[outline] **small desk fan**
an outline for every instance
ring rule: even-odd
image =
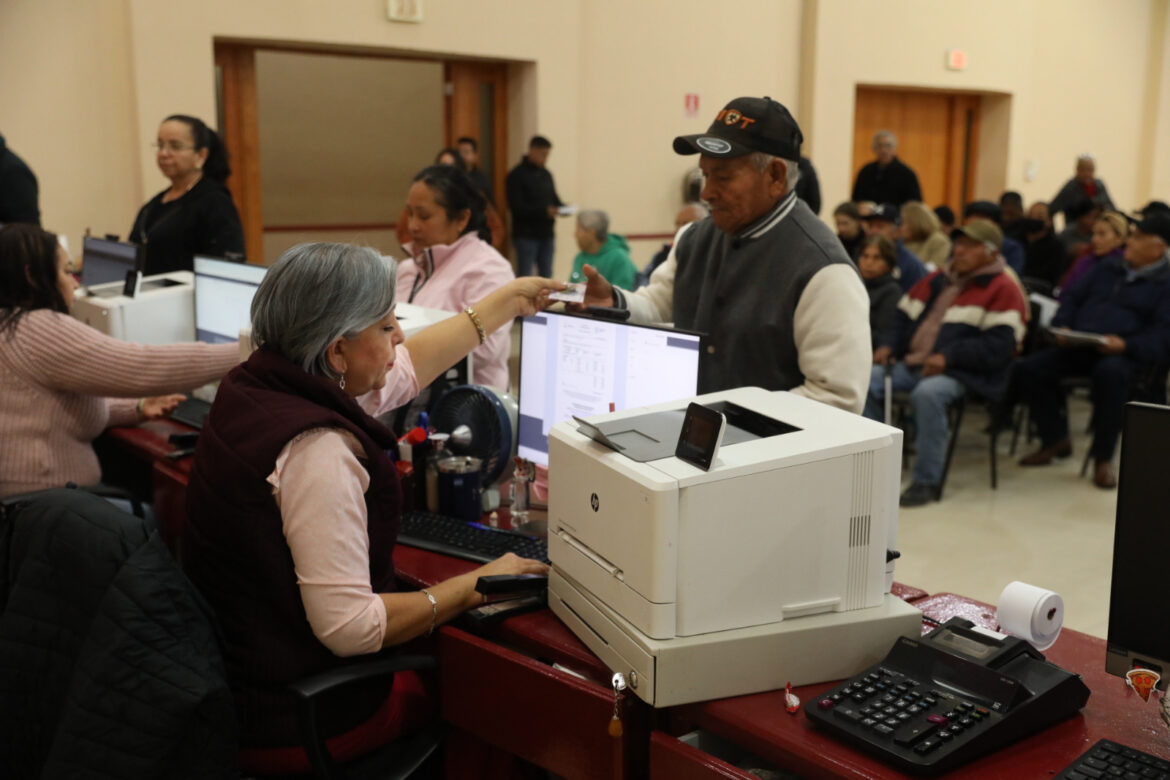
[[[461,385],[452,388],[442,395],[434,407],[429,424],[438,432],[451,434],[446,448],[454,455],[468,455],[481,459],[485,509],[495,509],[499,504],[499,495],[494,486],[511,465],[517,442],[518,407],[515,399],[509,394],[487,386]]]

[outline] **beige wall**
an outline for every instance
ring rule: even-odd
[[[859,3],[848,0],[806,0],[817,5],[812,141],[825,199],[831,206],[849,196],[854,90],[858,83],[1001,93],[1010,96],[1010,107],[997,99],[992,118],[1001,122],[1009,114],[1008,133],[992,132],[990,139],[1000,147],[983,151],[1006,163],[1002,170],[981,166],[977,196],[995,198],[1003,187],[1021,190],[1026,200],[1049,199],[1072,174],[1076,154],[1089,150],[1098,158],[1098,171],[1121,206],[1143,202],[1150,193],[1139,185],[1139,172],[1150,160],[1153,148],[1142,148],[1148,64],[1153,49],[1149,26],[1166,4],[1166,0],[1029,0],[985,0],[979,3],[931,0],[901,0],[895,3]],[[970,65],[962,73],[944,69],[947,48],[965,49]],[[1033,182],[1025,179],[1025,167],[1034,162],[1037,174]],[[1159,44],[1164,51],[1170,39],[1162,34]]]
[[[1170,197],[1170,37],[1165,0],[889,0],[877,4],[842,0],[732,0],[717,6],[703,0],[512,0],[506,3],[453,0],[426,3],[423,25],[391,24],[378,0],[204,0],[196,14],[181,0],[5,0],[0,5],[0,73],[22,75],[0,81],[0,129],[40,175],[47,223],[75,236],[86,226],[124,232],[144,198],[166,185],[148,149],[160,118],[175,111],[214,117],[213,41],[216,37],[267,42],[304,42],[438,57],[455,55],[511,61],[509,166],[516,162],[530,133],[542,132],[555,142],[549,165],[565,200],[610,210],[617,232],[665,231],[672,223],[681,176],[691,161],[671,155],[668,142],[676,133],[700,131],[725,101],[738,94],[769,93],[797,110],[822,182],[827,212],[848,194],[854,94],[858,82],[1000,93],[984,131],[994,142],[979,172],[980,195],[995,196],[1002,185],[1020,189],[1027,199],[1050,197],[1070,174],[1075,154],[1092,150],[1117,201],[1136,206],[1157,192]],[[574,252],[571,219],[558,221],[558,273],[565,274]],[[967,49],[971,65],[963,72],[945,71],[942,57],[949,46]],[[683,94],[700,94],[700,117],[684,117]],[[1024,180],[1027,163],[1036,165],[1035,181]]]
[[[125,238],[144,199],[139,164],[153,135],[142,139],[135,130],[137,110],[128,51],[130,45],[128,12],[125,0],[1,0],[0,5],[0,129],[10,147],[26,161],[38,177],[42,225],[67,237],[75,255],[79,254],[82,233],[88,227],[96,234],[117,233]]]

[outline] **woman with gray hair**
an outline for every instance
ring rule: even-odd
[[[223,630],[225,659],[241,719],[242,769],[260,774],[309,772],[287,683],[344,664],[347,657],[371,653],[420,637],[481,601],[473,586],[480,575],[544,573],[546,565],[510,554],[469,573],[416,592],[397,592],[392,557],[402,509],[396,467],[386,453],[397,445],[393,434],[370,416],[402,403],[513,318],[536,313],[561,283],[535,278],[518,278],[451,318],[405,340],[395,318],[395,267],[368,247],[313,243],[288,250],[269,271],[252,301],[253,336],[259,348],[222,382],[200,438],[189,488],[184,567],[215,609]],[[416,674],[407,671],[383,686],[354,686],[324,708],[322,727],[335,757],[342,760],[368,752],[429,717],[433,707]]]

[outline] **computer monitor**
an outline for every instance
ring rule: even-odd
[[[240,330],[250,324],[250,311],[253,297],[267,271],[267,267],[243,264],[205,256],[194,256],[194,298],[196,339],[208,343],[238,342]]]
[[[1106,671],[1123,676],[1132,668],[1147,668],[1162,674],[1157,687],[1165,691],[1170,673],[1170,599],[1166,585],[1165,568],[1170,561],[1170,481],[1166,477],[1167,462],[1170,457],[1170,407],[1143,403],[1129,403],[1125,410],[1117,501],[1107,642]]]
[[[584,417],[691,397],[697,392],[701,335],[657,326],[636,325],[567,314],[545,312],[522,320],[519,396],[518,456],[544,466],[548,466],[548,433],[552,426],[573,416]]]
[[[141,270],[140,257],[140,245],[87,236],[83,239],[81,281],[82,285],[87,288],[112,282],[125,283],[127,271]],[[120,287],[116,292],[121,293]]]

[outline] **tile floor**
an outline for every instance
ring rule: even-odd
[[[1087,401],[1075,397],[1070,403],[1071,428],[1074,432],[1074,456],[1045,467],[1023,468],[1016,461],[1039,444],[1020,442],[1016,456],[1009,456],[1010,433],[999,437],[998,488],[991,490],[985,413],[971,408],[964,419],[943,501],[900,512],[899,548],[902,553],[894,578],[932,593],[953,592],[994,604],[1006,583],[1017,579],[1058,592],[1065,601],[1065,626],[1101,637],[1106,636],[1116,502],[1116,492],[1099,489],[1078,474],[1090,438],[1084,432],[1090,410]]]

